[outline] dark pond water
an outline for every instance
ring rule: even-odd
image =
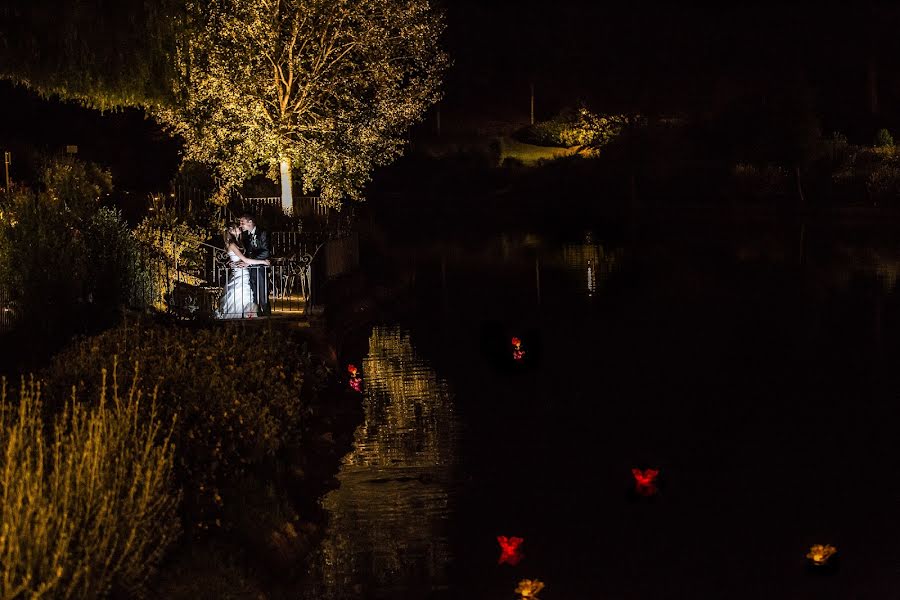
[[[322,500],[331,520],[322,547],[312,561],[306,598],[514,598],[519,579],[541,579],[544,599],[625,598],[900,598],[898,383],[900,351],[899,232],[805,225],[610,227],[576,224],[565,233],[498,233],[478,241],[453,240],[411,245],[390,238],[367,248],[364,267],[374,273],[399,268],[411,282],[411,305],[379,316],[357,361],[363,366],[365,419],[338,476],[341,486]],[[812,544],[836,545],[837,568],[810,571],[805,555]],[[524,558],[518,565],[499,564],[498,535],[523,537]],[[659,468],[658,492],[648,497],[635,494],[631,468]],[[511,336],[519,336],[527,355],[521,363],[511,360]]]

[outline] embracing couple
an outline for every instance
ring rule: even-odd
[[[268,303],[268,284],[265,267],[270,264],[269,259],[271,255],[268,233],[257,228],[254,215],[245,214],[240,217],[239,223],[228,227],[224,234],[225,247],[229,260],[229,276],[221,299],[217,317],[223,319],[253,318],[259,315],[271,315],[271,310]]]

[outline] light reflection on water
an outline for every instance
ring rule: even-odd
[[[580,275],[586,283],[585,290],[590,296],[597,292],[598,285],[602,285],[619,266],[621,262],[623,253],[621,249],[610,249],[592,242],[591,236],[586,236],[585,242],[581,244],[565,244],[562,249],[562,262],[570,271]]]
[[[447,383],[416,354],[407,331],[395,326],[374,328],[370,335],[368,355],[363,359],[364,397],[364,421],[355,432],[354,449],[345,456],[338,476],[340,487],[327,494],[322,503],[330,515],[328,529],[318,553],[311,559],[311,578],[317,585],[306,597],[328,599],[399,597],[414,590],[424,592],[443,589],[447,584],[446,570],[449,560],[448,524],[451,513],[460,428]]]
[[[331,518],[319,553],[311,558],[313,589],[304,597],[326,599],[432,597],[434,592],[459,588],[460,582],[449,582],[450,527],[466,530],[453,510],[462,489],[456,471],[461,428],[448,385],[417,353],[405,328],[377,327],[370,334],[368,355],[363,361],[365,420],[355,433],[355,449],[345,457],[338,477],[342,485],[322,500]],[[427,269],[432,269],[432,283],[465,290],[473,274],[489,273],[497,284],[483,293],[477,309],[488,306],[513,287],[516,296],[530,300],[536,286],[536,300],[557,298],[572,312],[559,320],[582,318],[591,307],[609,308],[601,302],[578,302],[578,296],[611,290],[621,312],[628,310],[628,303],[642,294],[671,288],[670,295],[690,305],[694,288],[715,292],[746,280],[740,299],[757,286],[774,296],[792,298],[809,313],[812,330],[822,327],[814,310],[826,311],[824,300],[857,278],[878,282],[877,293],[892,296],[900,269],[900,248],[891,241],[879,245],[830,239],[812,244],[802,236],[756,235],[693,247],[662,240],[620,243],[587,236],[575,243],[554,243],[532,234],[524,236],[503,236],[481,244],[445,243],[421,252],[420,280]],[[485,442],[473,435],[466,445],[479,449]],[[758,309],[753,303],[738,305],[749,315]],[[644,292],[627,288],[635,279],[645,286]],[[777,288],[783,280],[796,285],[785,292]],[[453,379],[458,390],[463,387],[464,379]],[[620,272],[635,276],[630,280],[617,277]],[[779,272],[791,277],[768,279]],[[874,329],[881,331],[880,317]],[[610,320],[620,316],[610,311]]]

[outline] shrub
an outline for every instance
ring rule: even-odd
[[[235,491],[235,483],[260,469],[282,449],[298,442],[301,422],[307,410],[302,397],[307,382],[313,385],[323,382],[328,373],[322,364],[313,361],[309,353],[286,332],[267,329],[229,327],[202,329],[188,329],[172,326],[127,323],[120,327],[78,342],[57,357],[45,375],[47,383],[54,391],[76,384],[82,392],[90,392],[91,380],[81,380],[81,374],[106,365],[109,356],[116,354],[124,361],[140,363],[144,381],[156,387],[161,411],[164,416],[179,414],[173,435],[177,450],[177,474],[185,493],[184,514],[192,524],[204,529],[218,519],[226,527],[232,518],[224,514],[229,494]]]
[[[169,544],[178,536],[179,522],[176,513],[178,498],[172,490],[173,448],[166,429],[155,412],[155,397],[147,405],[134,378],[126,396],[120,397],[114,365],[110,391],[105,369],[99,389],[99,402],[90,407],[72,398],[50,428],[46,428],[42,412],[41,387],[33,381],[22,383],[19,400],[8,399],[4,380],[0,406],[0,490],[0,523],[0,595],[4,597],[96,598],[112,591],[137,597]]]
[[[37,325],[46,332],[70,314],[82,297],[84,278],[81,269],[82,239],[68,223],[63,208],[46,196],[39,196],[29,189],[17,188],[4,206],[4,221],[0,231],[0,277],[12,301],[18,308],[20,318],[31,327]]]
[[[8,291],[11,301],[16,304],[24,327],[35,328],[45,333],[70,329],[78,320],[75,316],[90,305],[97,314],[113,314],[116,308],[126,300],[136,267],[137,247],[118,210],[100,207],[99,195],[109,189],[109,175],[93,166],[69,158],[50,162],[43,172],[42,189],[37,192],[27,188],[15,188],[2,205],[4,219],[0,225],[0,284]]]
[[[137,227],[134,234],[141,248],[142,259],[147,275],[143,282],[145,289],[149,290],[145,304],[160,310],[167,309],[167,300],[176,280],[180,280],[193,285],[200,282],[186,274],[201,266],[202,260],[198,252],[201,244],[208,238],[204,229],[192,226],[181,219],[175,211],[160,206],[154,213],[145,218]]]
[[[100,206],[100,197],[112,191],[112,177],[109,171],[102,169],[94,163],[85,162],[69,156],[51,158],[47,161],[43,169],[40,181],[44,200],[68,213],[68,221],[72,223],[81,223],[89,219]]]
[[[887,129],[882,128],[877,131],[875,137],[875,146],[881,148],[888,148],[894,146],[894,142],[892,137],[890,133]]]
[[[522,141],[538,145],[569,147],[575,145],[598,147],[605,145],[621,134],[628,122],[628,118],[623,115],[608,115],[604,116],[596,115],[583,106],[575,110],[569,109],[563,111],[551,120],[535,124],[520,132],[518,136]]]
[[[128,304],[135,292],[134,287],[142,278],[139,249],[136,239],[122,217],[120,210],[102,207],[87,220],[84,229],[84,258],[86,263],[83,267],[85,282],[89,297],[94,304],[103,310]]]
[[[751,198],[758,199],[768,198],[786,193],[789,180],[788,172],[784,168],[774,165],[765,165],[762,169],[747,163],[737,163],[733,169],[734,178],[738,188],[738,193]]]
[[[866,188],[874,201],[887,201],[896,200],[900,195],[900,165],[897,161],[887,160],[877,164],[871,171],[866,178]]]

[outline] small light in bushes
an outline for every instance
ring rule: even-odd
[[[812,546],[806,556],[814,566],[823,566],[827,564],[829,560],[837,551],[836,547],[828,544],[824,545],[817,544]]]
[[[512,356],[514,360],[519,361],[523,360],[525,352],[522,348],[522,344],[521,340],[517,337],[513,337],[511,341],[512,347]]]
[[[501,553],[497,564],[508,564],[514,567],[525,557],[520,548],[524,540],[524,538],[516,537],[496,536],[501,549]]]
[[[659,474],[659,470],[650,468],[644,470],[633,468],[632,472],[635,482],[635,492],[642,496],[653,496],[657,491],[655,480]]]
[[[346,367],[349,374],[350,374],[349,383],[350,388],[357,392],[361,392],[362,378],[358,376],[358,369],[354,364],[350,364]]]
[[[544,583],[537,579],[532,580],[528,579],[522,579],[519,583],[515,591],[521,599],[529,599],[538,598],[538,594],[545,587]]]

